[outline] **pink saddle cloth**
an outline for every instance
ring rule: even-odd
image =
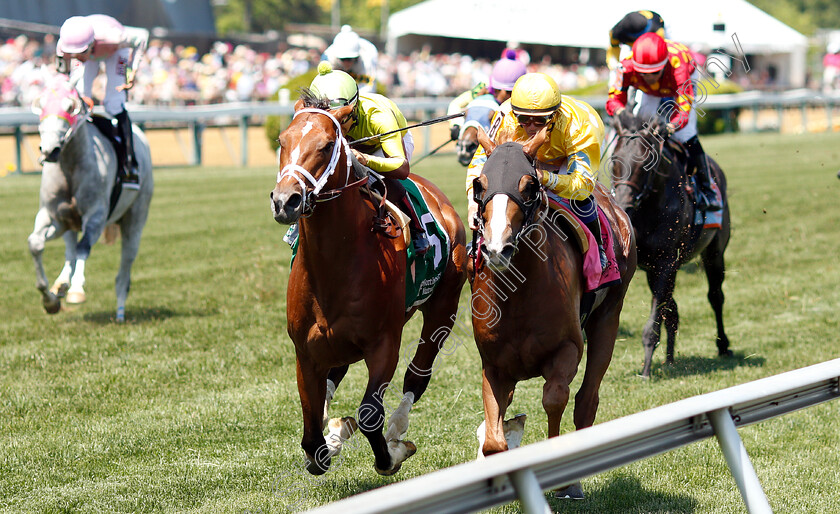
[[[587,248],[583,256],[583,272],[586,292],[591,292],[620,283],[620,274],[613,246],[613,235],[609,220],[598,205],[597,212],[601,230],[604,239],[603,244],[607,260],[606,266],[602,271],[597,242],[593,234],[577,216],[567,200],[550,193],[548,194],[549,205],[553,210],[562,211],[570,222],[574,220],[580,226],[575,228],[573,236],[580,238],[582,233],[587,240],[585,245],[581,243],[581,248]]]

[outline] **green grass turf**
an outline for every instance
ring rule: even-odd
[[[88,302],[48,317],[42,310],[26,242],[37,207],[38,176],[8,176],[0,184],[0,512],[283,512],[308,508],[475,458],[475,429],[483,417],[480,395],[480,362],[471,335],[455,330],[457,349],[443,357],[424,399],[413,408],[408,437],[420,448],[395,477],[380,477],[373,469],[372,453],[364,438],[354,439],[326,476],[311,477],[302,472],[301,419],[294,373],[294,350],[285,330],[285,297],[290,251],[281,240],[284,231],[270,216],[267,197],[277,172],[272,169],[173,168],[157,170],[155,199],[134,269],[125,325],[114,324],[114,283],[120,246],[97,245],[87,265]],[[679,273],[676,295],[681,317],[675,366],[663,366],[664,348],[657,350],[652,379],[641,381],[641,330],[649,312],[649,293],[641,271],[630,286],[612,365],[602,387],[598,422],[838,357],[838,346],[840,181],[837,176],[840,135],[732,135],[704,138],[706,149],[721,163],[729,176],[733,229],[727,260],[725,320],[735,358],[716,358],[714,319],[706,298],[705,273],[694,264]],[[832,402],[739,430],[775,512],[840,512],[840,402]],[[709,440],[583,480],[588,499],[571,504],[551,500],[552,508],[564,512],[744,512],[744,506],[715,441]],[[415,170],[440,185],[465,215],[464,171],[450,154],[425,159]],[[529,413],[524,443],[542,440],[547,434],[539,379],[521,383],[510,411]],[[360,399],[367,372],[354,365],[333,402],[332,415],[352,415]],[[54,240],[44,253],[50,279],[55,279],[63,260],[63,243]],[[420,319],[408,323],[403,339],[404,347],[419,337]],[[399,391],[406,365],[402,361],[393,383]],[[573,431],[570,403],[561,430]],[[522,508],[516,502],[493,511],[516,512]]]

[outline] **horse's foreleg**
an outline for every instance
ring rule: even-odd
[[[349,365],[342,366],[330,369],[328,375],[326,382],[326,392],[323,415],[322,425],[322,429],[327,427],[330,422],[329,413],[329,406],[333,398],[337,388],[349,369]]]
[[[320,475],[326,472],[330,466],[333,449],[328,446],[322,432],[321,415],[320,409],[326,394],[326,370],[321,370],[309,361],[302,359],[298,356],[296,361],[297,365],[297,381],[303,416],[304,430],[301,445],[305,453],[307,471],[314,475]]]
[[[649,318],[643,330],[642,340],[645,356],[645,361],[641,377],[648,378],[651,371],[653,354],[660,341],[661,326],[664,314],[664,308],[667,304],[668,299],[672,297],[676,276],[676,269],[670,269],[665,271],[651,270],[647,272],[648,285],[652,293],[651,310]]]
[[[479,452],[485,456],[504,451],[509,448],[504,433],[504,417],[507,409],[512,399],[516,381],[500,377],[496,371],[485,368],[482,373],[483,380],[482,393],[485,414],[484,427],[484,440],[479,434]]]
[[[548,437],[555,437],[559,435],[561,419],[570,398],[570,384],[576,374],[578,365],[582,357],[583,347],[583,339],[582,335],[560,341],[551,361],[547,362],[543,368],[542,373],[545,380],[543,391],[542,403],[548,419]]]
[[[725,275],[725,270],[723,250],[719,248],[720,244],[718,239],[722,236],[719,234],[703,252],[702,256],[704,268],[706,272],[709,287],[707,297],[712,307],[715,314],[717,329],[717,336],[716,341],[719,356],[729,356],[733,355],[732,351],[728,349],[730,344],[724,330],[723,315],[724,294],[722,290],[722,286]]]
[[[76,260],[67,296],[67,303],[82,303],[87,299],[84,291],[85,281],[85,263],[90,254],[92,246],[97,242],[104,229],[104,225],[106,213],[104,208],[98,208],[92,212],[83,216],[82,225],[82,234],[76,246]]]
[[[58,312],[61,306],[59,297],[54,293],[49,290],[49,284],[43,264],[43,253],[45,246],[47,240],[53,239],[62,233],[63,229],[57,221],[52,220],[45,208],[41,208],[38,212],[36,216],[33,232],[29,235],[27,240],[29,249],[33,259],[36,273],[36,288],[42,293],[42,303],[47,313],[54,314]]]
[[[664,304],[662,309],[663,313],[663,319],[665,326],[667,339],[666,350],[666,363],[673,364],[675,357],[675,342],[679,326],[679,315],[677,303],[672,295]]]
[[[382,432],[385,419],[385,413],[384,398],[397,365],[398,357],[398,344],[386,340],[382,342],[379,353],[365,356],[365,361],[368,369],[369,377],[367,388],[358,411],[358,425],[363,434],[367,437],[375,457],[375,470],[382,475],[390,475],[396,473],[404,461],[416,452],[416,448],[414,444],[408,441],[393,440],[387,441]]]
[[[77,233],[73,231],[68,231],[63,234],[63,238],[65,243],[65,262],[61,271],[51,287],[50,291],[60,298],[64,297],[69,289],[71,281],[75,268],[77,237]]]

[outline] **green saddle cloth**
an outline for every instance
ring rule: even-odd
[[[407,179],[401,181],[407,191],[409,197],[425,229],[430,245],[429,250],[423,255],[419,256],[415,254],[413,244],[407,248],[405,310],[421,305],[432,295],[436,286],[440,280],[447,265],[451,242],[448,234],[433,216],[422,194],[413,181]],[[299,237],[295,237],[291,245],[293,263],[298,247]],[[294,228],[290,227],[287,233],[287,237],[293,234]]]

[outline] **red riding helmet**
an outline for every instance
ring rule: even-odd
[[[654,73],[663,69],[667,63],[669,55],[667,44],[663,38],[655,33],[645,33],[636,40],[632,47],[632,60],[635,70],[641,73]]]

